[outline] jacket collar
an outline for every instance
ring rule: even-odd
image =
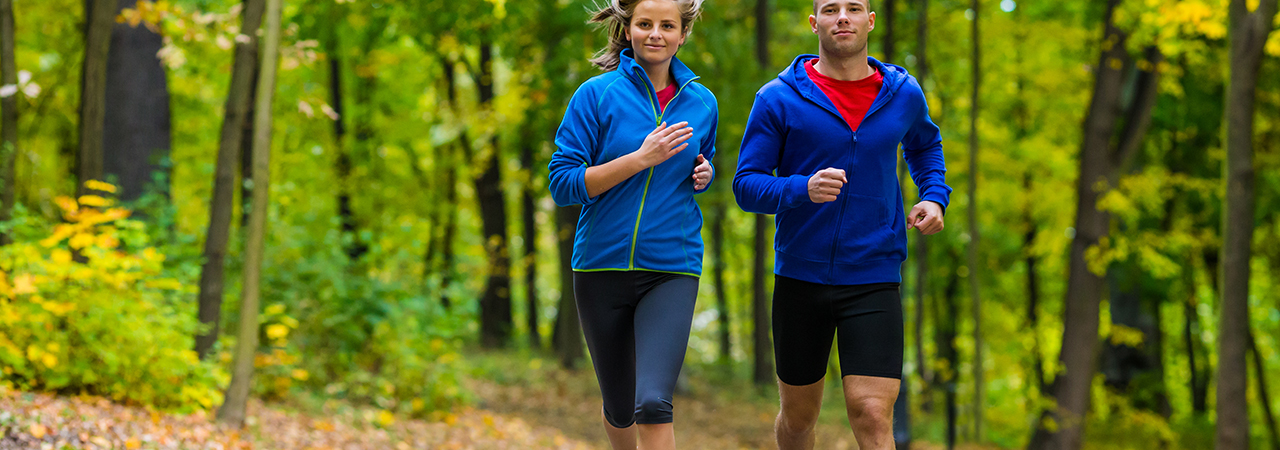
[[[633,49],[628,48],[623,50],[620,55],[620,62],[617,69],[618,72],[629,79],[639,87],[653,89],[652,83],[644,69],[635,59]],[[673,76],[673,80],[678,87],[683,86],[689,82],[699,78],[696,74],[677,58],[674,55],[671,60],[670,67]]]

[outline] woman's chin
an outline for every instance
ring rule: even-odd
[[[655,65],[669,62],[674,55],[674,53],[667,53],[665,49],[661,50],[640,49],[636,51],[637,58],[642,64],[649,65]]]

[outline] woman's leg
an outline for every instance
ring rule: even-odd
[[[675,448],[672,399],[675,386],[686,352],[698,286],[698,278],[659,274],[652,278],[657,284],[642,297],[635,310],[635,327],[636,383],[635,400],[640,446],[641,450],[662,450]]]
[[[636,446],[634,399],[636,384],[636,367],[634,323],[635,304],[638,299],[634,279],[629,272],[574,272],[574,287],[579,317],[601,391],[603,407],[604,428],[615,450],[634,450]]]

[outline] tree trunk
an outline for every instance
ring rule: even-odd
[[[1025,230],[1023,236],[1024,262],[1026,270],[1027,324],[1032,334],[1031,365],[1034,379],[1032,385],[1038,396],[1047,393],[1047,382],[1043,367],[1042,347],[1039,332],[1039,306],[1040,292],[1038,276],[1038,259],[1032,251],[1037,229],[1037,225],[1032,214],[1032,206],[1030,202],[1023,205],[1023,217]],[[1022,142],[1030,135],[1029,116],[1025,88],[1028,83],[1025,69],[1023,67],[1023,48],[1019,45],[1014,47],[1015,55],[1015,63],[1018,67],[1016,82],[1016,104],[1014,112],[1016,126],[1015,137],[1017,142]],[[1023,175],[1023,192],[1032,192],[1034,187],[1032,181],[1033,174],[1027,170]],[[1019,25],[1016,34],[1018,43],[1026,43],[1028,38],[1025,26]],[[1023,20],[1022,9],[1014,9],[1014,20],[1019,22]]]
[[[439,274],[441,278],[440,285],[441,304],[446,309],[450,309],[452,304],[449,289],[454,272],[454,237],[457,226],[457,179],[458,167],[457,150],[458,142],[444,145],[442,152],[444,171],[443,183],[445,192],[443,227],[439,239],[441,258]],[[442,56],[440,62],[444,76],[445,86],[449,107],[456,115],[458,110],[456,76],[454,62]],[[465,130],[457,141],[466,145],[467,139]]]
[[[12,210],[15,200],[17,147],[18,91],[0,99],[0,178],[2,183],[0,197],[0,222],[6,222],[12,218]],[[12,4],[13,0],[0,0],[0,84],[7,86],[17,86],[16,64],[14,60],[15,30]],[[13,241],[7,233],[0,233],[0,246],[7,245]]]
[[[1040,343],[1038,312],[1039,304],[1038,259],[1030,250],[1033,246],[1036,233],[1036,226],[1028,204],[1024,217],[1026,228],[1024,235],[1023,248],[1027,250],[1025,258],[1026,275],[1027,305],[1027,320],[1028,326],[1033,336],[1032,353],[1032,371],[1034,375],[1034,388],[1041,394],[1046,393],[1048,388],[1043,366],[1041,341]],[[1030,174],[1024,174],[1024,190],[1031,192],[1031,178]]]
[[[488,151],[474,159],[478,167],[485,167],[482,173],[475,181],[476,191],[481,213],[484,245],[488,263],[488,277],[485,290],[480,301],[480,329],[482,345],[488,348],[505,347],[509,340],[513,322],[510,297],[510,271],[508,241],[506,234],[507,222],[501,172],[502,155],[497,135],[492,138]],[[480,47],[481,76],[478,81],[480,108],[493,112],[493,46],[485,30]]]
[[[1143,340],[1136,346],[1123,343],[1117,344],[1109,341],[1103,346],[1102,369],[1106,385],[1128,396],[1134,407],[1167,416],[1171,412],[1163,381],[1162,335],[1159,312],[1161,292],[1147,287],[1151,283],[1159,283],[1143,272],[1137,261],[1131,260],[1116,264],[1107,274],[1112,327],[1121,326],[1141,332]]]
[[[252,187],[253,159],[252,148],[254,136],[254,106],[256,102],[256,94],[251,87],[257,85],[260,69],[257,65],[259,55],[256,35],[253,39],[254,43],[251,54],[247,56],[252,62],[252,74],[250,80],[247,106],[243,116],[242,123],[241,142],[239,147],[240,161],[240,182],[241,199],[240,231],[242,235],[248,227],[252,206]],[[260,10],[264,7],[259,6]]]
[[[766,287],[766,279],[770,272],[766,267],[767,254],[771,251],[768,245],[769,218],[765,215],[756,215],[755,220],[752,303],[753,315],[753,381],[760,386],[773,383],[775,378],[772,357],[772,347],[770,335],[771,325],[769,318],[770,308]],[[762,73],[768,73],[770,64],[770,54],[768,46],[770,35],[769,17],[770,9],[768,0],[756,0],[755,16],[757,61]]]
[[[1265,423],[1269,433],[1270,441],[1269,443],[1272,450],[1280,450],[1280,434],[1277,433],[1276,422],[1271,405],[1271,399],[1268,392],[1266,373],[1263,360],[1258,350],[1255,336],[1251,329],[1248,336],[1249,344],[1249,350],[1253,355],[1255,374],[1255,378],[1257,383],[1259,402],[1262,407]]]
[[[765,280],[771,275],[766,266],[767,255],[770,250],[768,243],[769,218],[765,215],[756,215],[755,220],[752,303],[753,307],[753,381],[759,385],[766,385],[774,382],[773,351],[770,334],[771,327],[770,316],[770,304]]]
[[[974,386],[973,423],[975,440],[983,442],[982,426],[985,407],[982,347],[981,303],[979,250],[980,244],[980,232],[978,224],[978,159],[979,153],[977,128],[980,106],[981,74],[980,31],[980,0],[971,0],[971,7],[974,14],[971,24],[971,61],[972,76],[971,107],[969,133],[969,197],[968,220],[970,239],[967,250],[968,256],[969,282],[973,324],[974,356],[972,371]]]
[[[342,68],[340,51],[341,47],[337,40],[337,31],[333,30],[327,54],[330,76],[331,103],[336,116],[333,121],[334,135],[334,145],[336,153],[335,172],[338,179],[337,194],[337,206],[342,234],[345,245],[345,249],[349,262],[354,263],[359,261],[367,250],[359,235],[352,207],[351,173],[353,169],[353,163],[346,144],[347,131],[345,124],[347,113],[343,93]]]
[[[905,376],[900,381],[900,389],[893,411],[893,429],[895,446],[896,450],[908,450],[911,445],[909,396],[910,398],[909,385]],[[896,0],[883,0],[883,6],[877,18],[884,30],[883,44],[884,62],[894,62],[896,58],[896,40],[894,34],[894,20],[896,4]],[[904,160],[898,157],[896,162],[898,182],[901,187],[906,177]],[[904,264],[900,269],[904,280],[906,267]]]
[[[257,65],[256,59],[258,40],[256,32],[260,27],[265,4],[264,0],[245,0],[243,9],[242,30],[246,30],[247,42],[238,40],[235,47],[231,82],[225,106],[217,159],[209,225],[204,246],[205,261],[202,267],[199,292],[199,318],[204,327],[204,332],[196,336],[195,350],[202,359],[207,356],[218,338],[224,286],[224,262],[227,252],[232,214],[235,183],[235,170],[241,150],[242,134],[254,87],[253,80]]]
[[[945,392],[946,418],[946,445],[949,450],[955,448],[957,437],[958,412],[957,407],[957,382],[959,363],[955,342],[957,335],[957,320],[959,313],[957,297],[960,283],[960,276],[952,270],[945,288],[943,298],[944,317],[937,323],[938,349],[941,358],[946,362],[946,368],[939,372],[937,381],[941,384]],[[956,255],[953,260],[958,263],[960,258]]]
[[[893,35],[896,29],[894,20],[896,15],[896,0],[881,0],[883,4],[881,11],[877,18],[879,22],[884,29],[883,34],[883,51],[884,61],[892,63],[895,62],[896,54],[896,40]]]
[[[269,162],[272,128],[272,103],[274,95],[281,22],[281,0],[268,0],[266,15],[267,22],[262,54],[261,73],[257,88],[257,98],[254,149],[254,170],[253,213],[251,217],[246,246],[244,292],[242,297],[240,327],[231,383],[227,391],[224,404],[218,410],[217,417],[220,421],[239,427],[243,426],[246,413],[246,406],[254,370],[255,355],[258,346],[259,320],[259,282],[264,250],[264,243],[269,194]]]
[[[1090,388],[1097,361],[1099,339],[1098,335],[1102,277],[1089,268],[1085,255],[1088,249],[1097,245],[1110,231],[1110,214],[1096,208],[1097,200],[1106,192],[1097,188],[1099,183],[1109,189],[1115,186],[1119,174],[1139,148],[1148,126],[1156,95],[1156,73],[1144,70],[1138,72],[1132,104],[1122,105],[1125,72],[1134,65],[1125,45],[1126,34],[1117,28],[1113,20],[1114,12],[1121,0],[1108,0],[1102,53],[1095,67],[1095,84],[1089,110],[1085,120],[1077,192],[1075,235],[1072,243],[1064,315],[1064,331],[1059,366],[1065,371],[1052,382],[1056,408],[1044,411],[1029,445],[1029,449],[1078,450],[1082,445],[1084,420],[1090,405]],[[1147,50],[1148,67],[1157,68],[1161,55],[1152,47]],[[1125,120],[1117,140],[1115,131],[1123,113]]]
[[[567,369],[576,369],[584,355],[581,329],[577,313],[573,285],[572,259],[574,238],[578,219],[581,213],[581,206],[571,206],[556,209],[557,238],[559,250],[561,290],[553,342],[562,366]]]
[[[116,0],[86,0],[86,25],[84,62],[82,68],[81,102],[79,114],[79,140],[77,160],[77,197],[91,192],[83,183],[92,180],[103,180],[103,135],[105,115],[107,62],[116,7]]]
[[[1219,450],[1249,449],[1250,445],[1247,388],[1246,354],[1250,324],[1248,313],[1251,247],[1255,217],[1255,187],[1252,144],[1254,127],[1255,93],[1265,43],[1270,33],[1277,8],[1277,0],[1261,0],[1255,12],[1248,12],[1247,0],[1232,0],[1229,7],[1230,37],[1230,77],[1226,102],[1227,135],[1226,182],[1226,202],[1223,231],[1223,286],[1219,332],[1219,359],[1216,397],[1217,425],[1215,448]]]
[[[732,361],[731,336],[731,313],[728,307],[726,287],[724,276],[726,265],[724,259],[724,245],[727,208],[723,202],[718,202],[713,210],[713,221],[711,225],[711,249],[713,261],[712,276],[715,289],[719,324],[718,334],[721,360],[727,362]]]
[[[161,36],[146,26],[131,26],[125,22],[113,27],[107,64],[105,116],[103,135],[103,161],[104,175],[114,175],[120,190],[120,199],[125,201],[136,200],[149,188],[154,187],[163,195],[168,196],[168,165],[162,162],[168,157],[171,145],[169,96],[165,68],[157,55],[163,45]],[[118,0],[116,15],[123,9],[136,7],[137,0]],[[164,173],[164,185],[152,186],[155,171]]]
[[[537,242],[536,205],[534,197],[534,191],[537,187],[533,180],[538,172],[534,162],[534,144],[532,136],[526,136],[521,145],[521,159],[522,165],[528,176],[526,183],[522,190],[522,209],[524,250],[525,284],[526,293],[528,338],[530,347],[536,350],[542,347],[541,336],[538,329],[538,306],[536,282],[537,278]]]
[[[1207,412],[1208,370],[1204,367],[1197,367],[1196,348],[1204,346],[1199,338],[1198,313],[1196,309],[1194,280],[1191,267],[1184,267],[1184,281],[1187,288],[1187,299],[1183,302],[1184,322],[1183,336],[1189,367],[1190,376],[1189,380],[1193,411],[1196,415],[1201,415]]]
[[[928,395],[934,380],[934,376],[923,346],[924,337],[926,298],[928,294],[928,240],[923,234],[916,234],[914,250],[914,258],[916,263],[915,296],[915,321],[914,326],[916,357],[919,374],[925,386],[921,407],[926,412],[932,412],[932,395]],[[928,0],[917,0],[918,17],[917,24],[916,57],[917,63],[916,76],[919,83],[923,85],[928,73],[926,61],[927,49]]]
[[[457,209],[458,199],[457,188],[456,145],[449,145],[445,147],[446,159],[449,163],[445,171],[445,202],[446,208],[444,229],[440,237],[441,247],[441,281],[440,285],[441,293],[441,304],[446,309],[450,309],[452,304],[449,289],[454,273],[454,238],[457,227]]]

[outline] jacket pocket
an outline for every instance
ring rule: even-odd
[[[894,257],[896,253],[896,234],[889,226],[890,212],[883,199],[853,194],[849,194],[847,206],[840,228],[840,235],[835,259],[838,263],[855,264]]]
[[[830,262],[831,249],[838,227],[837,218],[840,205],[836,202],[818,204],[807,202],[800,206],[783,212],[777,215],[777,228],[775,250],[810,261]]]

